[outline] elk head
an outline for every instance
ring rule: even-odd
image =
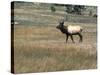
[[[64,20],[62,20],[58,23],[60,24],[55,28],[60,29],[64,26]]]

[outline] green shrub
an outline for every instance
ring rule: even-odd
[[[56,10],[54,6],[49,7],[51,8],[51,12],[55,12]]]

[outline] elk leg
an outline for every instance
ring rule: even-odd
[[[70,35],[72,42],[75,43],[73,39],[73,37],[74,36]]]
[[[66,43],[67,43],[69,35],[66,34]]]
[[[81,34],[80,33],[78,34],[80,38],[79,42],[82,42],[83,40],[83,38]]]

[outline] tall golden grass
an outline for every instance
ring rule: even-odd
[[[43,26],[39,27],[40,26],[33,26],[15,25],[14,30],[14,52],[15,73],[19,73],[34,72],[40,72],[57,71],[76,70],[89,69],[93,69],[97,68],[97,52],[96,48],[97,44],[96,37],[96,25],[92,24],[88,25],[89,26],[82,24],[81,24],[84,28],[82,35],[83,35],[83,42],[78,44],[79,38],[78,36],[74,36],[74,39],[76,43],[74,45],[72,42],[69,37],[68,43],[66,43],[65,39],[65,35],[63,34],[53,26],[53,27],[48,25],[47,27]],[[68,23],[66,24],[70,24],[72,23]],[[93,30],[94,28],[94,32]],[[87,29],[89,30],[86,30]]]

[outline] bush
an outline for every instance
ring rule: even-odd
[[[51,8],[51,12],[55,12],[56,10],[54,6],[49,7]]]

